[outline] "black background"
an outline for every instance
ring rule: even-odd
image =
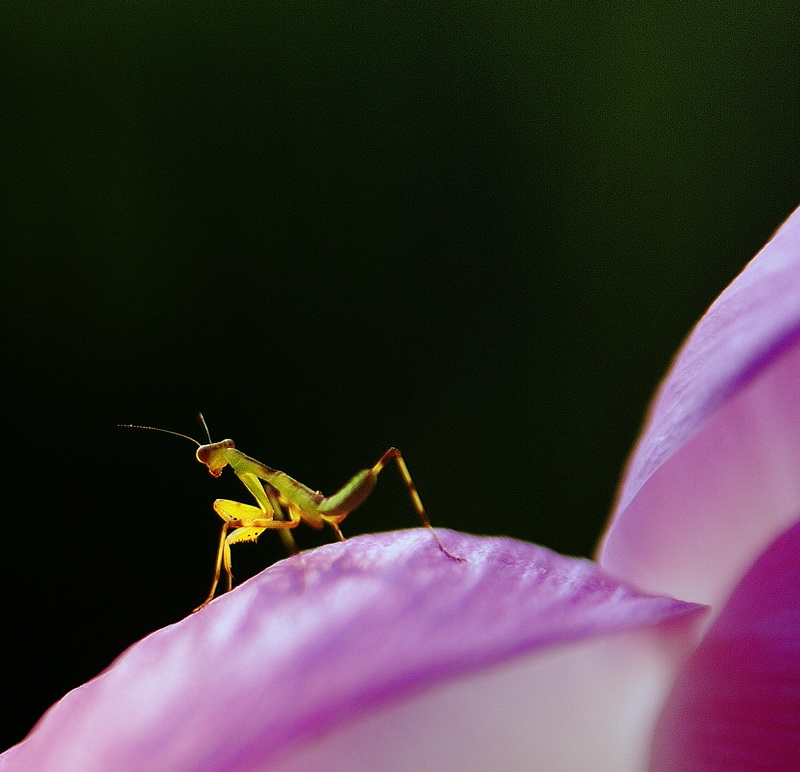
[[[2,693],[6,696],[3,747],[21,738],[53,700],[97,673],[134,640],[187,614],[208,589],[219,522],[210,507],[216,496],[248,499],[230,473],[214,481],[194,459],[190,443],[167,435],[114,428],[117,423],[146,423],[202,437],[195,414],[204,411],[215,440],[232,436],[243,451],[329,493],[391,445],[402,448],[434,524],[477,533],[513,535],[571,554],[589,555],[602,529],[621,470],[655,386],[693,322],[800,201],[798,178],[798,54],[793,3],[705,3],[317,2],[229,2],[4,3],[0,16],[2,245],[2,431],[4,482]],[[370,501],[343,525],[346,534],[415,526],[416,519],[395,470],[390,468]],[[243,579],[281,555],[274,534],[235,550],[234,567]],[[319,543],[320,535],[306,528],[296,534],[303,548]]]

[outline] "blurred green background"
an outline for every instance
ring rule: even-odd
[[[3,683],[15,715],[3,723],[3,747],[19,740],[54,699],[94,675],[138,637],[184,616],[207,592],[219,523],[210,506],[218,495],[248,500],[231,474],[212,480],[183,439],[114,428],[117,423],[146,423],[201,437],[195,414],[203,410],[215,439],[232,436],[243,451],[329,493],[392,445],[402,448],[434,524],[466,531],[517,536],[570,554],[591,555],[650,396],[689,327],[799,202],[797,3],[693,2],[566,3],[472,2],[142,2],[5,2],[0,12],[2,255],[2,429],[6,452]],[[387,469],[373,498],[343,525],[346,534],[416,526],[415,516],[395,469]],[[241,545],[233,559],[242,579],[281,556],[277,538],[266,534],[258,546]],[[302,528],[300,546],[320,544],[320,534]]]

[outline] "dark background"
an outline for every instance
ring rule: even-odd
[[[248,498],[230,473],[215,481],[194,461],[190,443],[166,435],[114,428],[117,423],[146,423],[202,437],[195,415],[203,410],[215,439],[232,437],[245,452],[329,493],[391,445],[402,448],[434,524],[472,532],[509,535],[588,556],[603,526],[619,475],[655,385],[693,322],[799,202],[797,3],[633,2],[627,4],[480,2],[5,2],[0,13],[2,286],[4,503],[2,692],[7,700],[2,747],[20,739],[52,701],[97,673],[137,638],[183,617],[207,592],[219,523],[210,506],[215,497]],[[415,526],[415,516],[395,470],[388,469],[372,500],[343,524],[346,534]],[[260,545],[237,548],[233,565],[244,579],[281,555],[277,537],[266,533]],[[320,535],[305,527],[296,533],[302,547],[318,544]]]

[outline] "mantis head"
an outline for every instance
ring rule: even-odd
[[[235,442],[229,438],[220,442],[203,445],[199,445],[196,455],[197,460],[207,466],[211,475],[219,478],[225,466],[229,463],[228,458],[227,450],[235,448]]]
[[[157,431],[181,437],[190,441],[197,445],[196,457],[199,462],[207,466],[211,475],[218,478],[221,474],[223,469],[229,462],[229,455],[227,451],[235,448],[234,440],[228,439],[216,443],[212,442],[205,420],[201,412],[199,416],[208,437],[209,443],[204,445],[192,437],[181,433],[156,427],[139,425],[123,424],[118,425],[125,428],[137,428]]]

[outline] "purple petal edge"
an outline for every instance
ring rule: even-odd
[[[629,462],[615,511],[622,512],[652,474],[704,424],[723,402],[800,339],[800,207],[787,218],[768,242],[712,305],[695,327],[677,356],[655,398],[642,436]]]
[[[598,550],[598,560],[605,569],[648,592],[671,595],[721,607],[744,572],[773,539],[793,523],[800,505],[800,322],[800,213],[798,209],[704,315],[680,352],[657,395],[642,436],[631,458],[612,518]]]
[[[462,674],[479,671],[517,656],[573,642],[666,623],[698,612],[703,606],[638,593],[606,575],[595,563],[557,555],[543,548],[504,538],[482,538],[446,531],[439,532],[448,549],[465,560],[454,561],[439,551],[428,532],[420,529],[359,537],[304,553],[276,564],[198,613],[151,635],[128,649],[103,674],[67,695],[48,711],[24,742],[0,756],[0,769],[75,770],[181,769],[227,771],[267,767],[304,742],[354,720],[374,709]]]

